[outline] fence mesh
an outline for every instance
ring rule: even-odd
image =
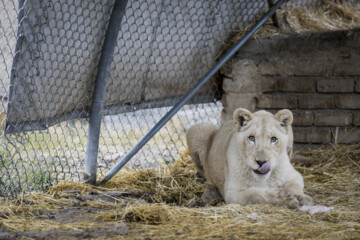
[[[89,111],[101,48],[114,0],[104,1],[76,1],[0,0],[0,92],[1,96],[0,115],[3,134],[0,138],[0,196],[8,197],[24,191],[43,190],[63,179],[82,180],[86,147]],[[250,22],[256,14],[267,8],[267,1],[257,0],[197,1],[129,0],[123,20],[113,61],[106,95],[105,116],[102,120],[98,164],[99,174],[104,174],[152,128],[179,98],[191,88],[213,65],[233,30]],[[218,124],[221,110],[219,80],[215,78],[179,112],[171,120],[133,159],[127,166],[137,168],[163,166],[177,159],[186,148],[185,129],[198,121]],[[292,1],[306,4],[314,1]]]

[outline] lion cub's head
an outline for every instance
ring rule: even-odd
[[[236,142],[239,146],[240,154],[245,162],[245,166],[249,167],[249,171],[252,171],[252,175],[256,177],[262,177],[269,176],[272,170],[277,168],[281,161],[289,160],[292,151],[293,137],[292,129],[291,125],[293,120],[293,115],[289,110],[285,109],[278,111],[275,115],[266,111],[260,111],[253,113],[246,109],[240,108],[235,111],[233,116],[236,132],[235,134]]]

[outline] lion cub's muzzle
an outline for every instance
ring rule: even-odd
[[[271,169],[270,163],[269,161],[265,161],[257,160],[255,161],[259,164],[259,168],[253,171],[256,173],[259,174],[264,174],[268,173]]]

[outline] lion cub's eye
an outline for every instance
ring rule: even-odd
[[[250,142],[255,142],[255,137],[253,136],[249,136],[248,139]]]
[[[278,139],[275,137],[273,137],[270,139],[271,143],[276,143]]]

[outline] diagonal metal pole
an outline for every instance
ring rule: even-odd
[[[241,38],[218,62],[204,77],[200,79],[194,87],[182,98],[179,101],[148,133],[121,159],[115,165],[99,183],[100,185],[104,184],[110,180],[132,157],[155,135],[187,101],[191,99],[195,94],[231,57],[241,48],[260,27],[267,21],[286,0],[280,0],[275,4],[274,4],[270,10]]]
[[[111,64],[113,59],[114,51],[123,15],[125,14],[125,9],[127,4],[127,0],[116,0],[113,7],[106,33],[103,45],[96,78],[94,92],[92,102],[88,132],[87,146],[85,160],[85,171],[84,180],[90,184],[96,184],[97,161],[101,121],[107,83],[110,71]]]

